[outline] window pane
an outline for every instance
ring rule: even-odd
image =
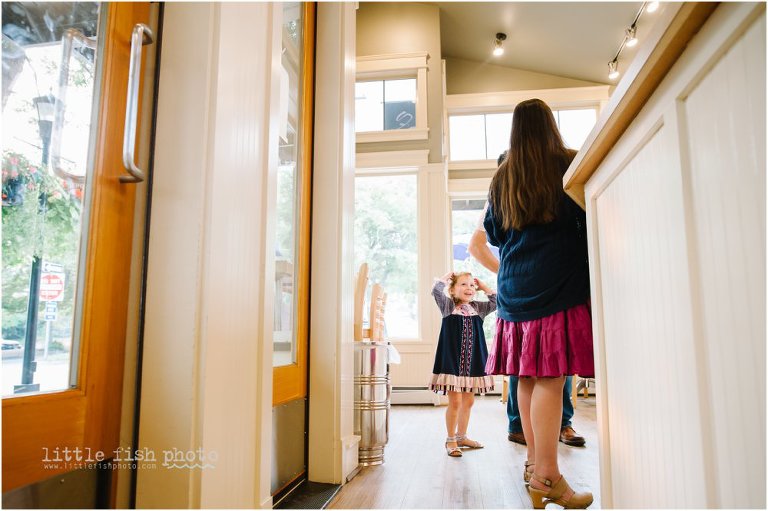
[[[405,79],[403,80],[388,80],[384,82],[385,97],[384,120],[384,130],[415,128],[416,124],[416,107],[415,103],[416,99],[416,79]]]
[[[355,269],[363,262],[367,262],[369,267],[369,278],[371,283],[379,282],[387,296],[385,315],[385,337],[418,339],[417,210],[417,179],[415,175],[398,175],[394,176],[357,176],[355,182]]]
[[[470,256],[468,250],[469,241],[481,221],[485,200],[452,200],[452,229],[453,271],[457,272],[464,271],[470,272],[493,289],[496,290],[496,275],[483,267],[478,261]],[[487,343],[490,348],[495,330],[496,314],[495,311],[484,319],[484,331]],[[498,248],[488,245],[495,257],[499,257]],[[478,300],[486,300],[485,293],[479,293]]]
[[[574,110],[560,110],[558,113],[560,131],[564,141],[567,146],[574,149],[580,149],[589,134],[596,123],[597,113],[596,109],[578,109]]]
[[[67,389],[77,383],[79,313],[78,287],[83,252],[82,241],[90,198],[85,194],[90,173],[92,107],[99,102],[94,92],[98,74],[97,57],[99,3],[28,3],[4,2],[2,6],[3,25],[2,116],[3,129],[2,176],[2,396]]]
[[[384,81],[374,81],[372,82],[357,82],[355,88],[355,112],[356,132],[377,131],[383,130],[383,106],[384,100],[383,93]]]
[[[509,144],[512,122],[512,113],[502,113],[500,114],[486,114],[486,121],[487,153],[486,158],[496,160],[500,154],[509,148]]]
[[[481,160],[486,159],[485,132],[484,115],[468,115],[466,116],[453,116],[449,117],[450,134],[450,159],[453,161],[466,160]]]
[[[297,254],[298,232],[299,191],[301,183],[299,146],[301,142],[299,137],[302,113],[300,109],[301,75],[301,53],[303,37],[303,27],[302,10],[298,2],[286,2],[281,5],[284,14],[283,35],[283,49],[281,61],[281,86],[279,154],[279,162],[277,174],[275,271],[273,351],[273,366],[285,366],[296,362],[297,347],[296,332],[297,281],[299,275]]]

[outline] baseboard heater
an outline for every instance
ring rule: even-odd
[[[436,406],[443,404],[447,404],[447,397],[442,394],[438,394],[430,390],[425,386],[392,386],[390,403],[394,405],[407,404],[420,404],[424,405],[429,404]],[[487,394],[491,395],[500,395],[501,385],[498,389]]]

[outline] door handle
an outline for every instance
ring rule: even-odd
[[[143,23],[137,23],[134,27],[131,40],[131,49],[129,65],[128,88],[126,106],[125,123],[123,143],[123,164],[130,175],[123,175],[119,177],[121,183],[135,183],[144,181],[145,177],[144,173],[135,163],[134,156],[136,141],[137,121],[138,99],[141,68],[142,46],[153,42],[153,35],[151,29]]]
[[[67,89],[69,81],[69,66],[72,54],[74,40],[95,51],[97,45],[96,40],[87,37],[78,29],[70,28],[63,33],[62,40],[62,56],[59,77],[58,91],[54,106],[54,118],[51,136],[50,162],[52,171],[59,177],[81,183],[85,182],[85,176],[67,172],[61,165],[61,145],[65,114]]]

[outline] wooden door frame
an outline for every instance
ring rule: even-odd
[[[125,173],[122,161],[122,143],[127,87],[131,32],[136,22],[149,23],[149,3],[104,3],[102,8],[107,9],[105,18],[104,45],[100,56],[102,69],[94,166],[90,186],[92,197],[88,229],[81,327],[81,352],[78,363],[78,385],[76,389],[25,396],[4,398],[2,402],[3,462],[3,493],[72,470],[68,467],[50,468],[43,466],[44,447],[92,448],[93,452],[102,451],[109,459],[119,444],[123,375],[134,217],[135,185],[119,183],[118,177]],[[119,237],[114,233],[128,233]]]
[[[307,396],[307,354],[308,350],[310,253],[311,238],[312,171],[314,112],[314,72],[315,52],[316,6],[314,2],[302,2],[304,26],[301,69],[302,82],[300,92],[301,98],[300,151],[299,204],[298,251],[296,291],[296,363],[273,368],[273,407],[297,399]]]

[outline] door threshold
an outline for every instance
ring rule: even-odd
[[[312,481],[304,481],[292,491],[286,495],[273,506],[274,509],[325,509],[339,491],[342,485],[335,484],[311,482]]]

